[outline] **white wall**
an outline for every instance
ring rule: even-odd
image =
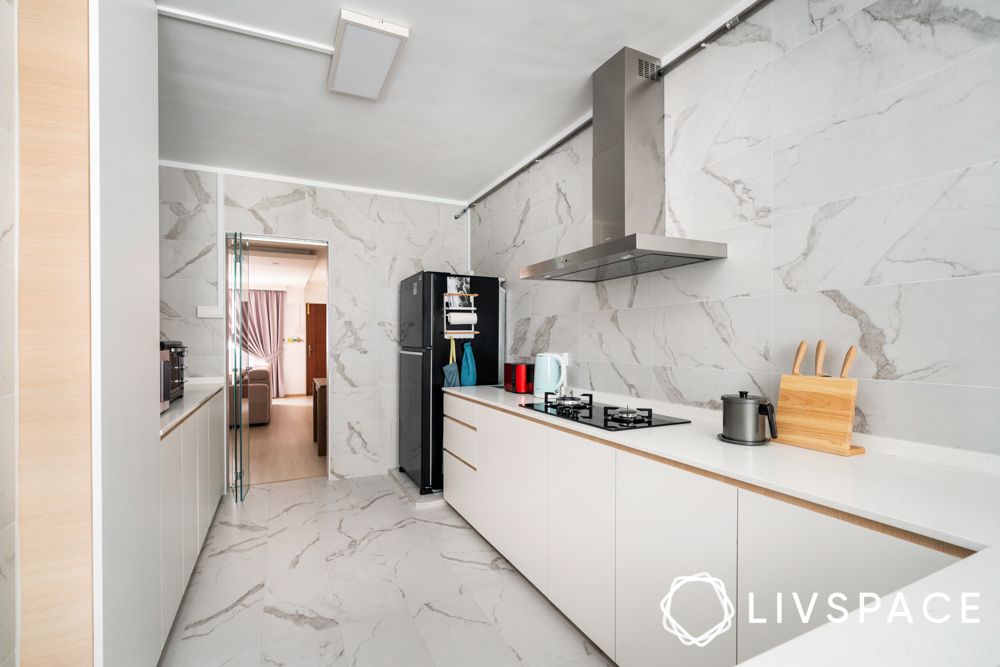
[[[159,655],[160,549],[158,474],[158,375],[157,348],[159,324],[158,289],[158,236],[157,15],[153,0],[92,0],[92,12],[96,7],[96,51],[91,53],[92,93],[92,174],[94,184],[92,220],[95,347],[94,381],[95,523],[95,662],[110,667],[156,664]]]
[[[289,288],[286,292],[285,319],[284,330],[286,341],[284,347],[283,377],[286,395],[306,394],[305,378],[306,366],[305,322],[306,318],[304,288]],[[291,343],[286,340],[295,337],[302,338],[304,342]]]
[[[17,220],[16,197],[17,188],[16,115],[17,82],[16,59],[16,3],[0,2],[0,665],[13,665],[17,638],[16,499],[16,473],[17,467],[16,396],[17,266]]]

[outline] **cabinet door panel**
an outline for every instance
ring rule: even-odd
[[[506,416],[504,430],[504,478],[508,480],[509,488],[503,503],[503,531],[504,555],[522,574],[544,593],[547,588],[548,550],[548,483],[547,438],[551,428],[514,416]]]
[[[445,450],[443,460],[444,485],[443,498],[474,527],[478,522],[478,518],[475,513],[475,506],[474,497],[477,492],[475,488],[477,472],[466,463],[457,458],[450,451]]]
[[[670,589],[675,577],[707,572],[724,583],[727,595],[736,606],[736,571],[737,491],[735,487],[632,454],[618,451],[616,458],[616,662],[623,667],[658,665],[727,666],[736,663],[736,624],[705,646],[684,645],[678,638],[663,629],[660,602]],[[724,619],[723,609],[710,585],[692,582],[675,594],[671,604],[671,614],[691,635],[698,636]]]
[[[505,476],[507,440],[502,432],[511,417],[506,417],[497,410],[484,408],[478,410],[476,415],[478,427],[477,434],[476,468],[477,476],[475,513],[478,517],[478,523],[475,527],[494,547],[502,553],[506,551],[503,526],[503,504],[508,494],[514,491]]]
[[[552,429],[548,437],[549,523],[548,595],[554,604],[607,654],[614,658],[614,615],[615,611],[614,588],[614,448]]]
[[[473,467],[476,466],[477,431],[461,423],[456,422],[445,416],[442,421],[442,432],[443,448]]]
[[[752,492],[739,490],[738,554],[740,601],[746,601],[750,592],[754,594],[754,615],[769,622],[750,624],[746,609],[739,612],[738,659],[743,661],[826,622],[829,609],[826,604],[828,594],[839,592],[847,596],[846,608],[857,609],[859,592],[865,591],[885,595],[955,562],[956,558],[897,538]],[[801,623],[792,593],[797,592],[806,607],[813,592],[818,593],[816,607],[808,624]],[[775,622],[778,591],[782,593],[783,618],[781,625]]]
[[[206,404],[201,407],[192,419],[197,419],[198,441],[198,462],[197,475],[198,497],[198,545],[199,551],[204,542],[211,518],[211,511],[214,507],[210,500],[210,453],[211,449],[210,416],[210,407]]]
[[[185,583],[191,575],[199,550],[198,519],[198,486],[197,481],[198,459],[198,422],[195,416],[191,416],[179,427],[182,438],[182,476],[181,515],[182,535],[183,575]]]
[[[219,500],[225,492],[225,484],[226,430],[224,418],[225,395],[222,391],[210,400],[210,441],[211,445],[209,466],[210,476],[210,519],[214,516]]]
[[[177,428],[161,439],[159,452],[161,552],[161,640],[165,641],[182,597],[186,582],[183,570],[182,546],[183,542],[182,525],[182,430]]]

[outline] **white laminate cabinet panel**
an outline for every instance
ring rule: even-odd
[[[474,526],[501,554],[506,552],[503,525],[503,507],[508,495],[517,492],[510,481],[504,477],[507,464],[506,439],[503,432],[512,417],[490,409],[481,409],[477,415],[479,422],[477,433],[477,462],[476,507],[475,512],[478,516],[479,525]]]
[[[474,467],[476,466],[476,445],[477,431],[446,417],[442,420],[443,424],[442,436],[444,449]]]
[[[182,429],[176,429],[161,439],[159,455],[161,554],[161,642],[165,642],[184,591],[186,580],[183,569],[182,542],[182,474],[183,444]]]
[[[198,440],[197,484],[198,488],[198,547],[200,551],[206,537],[214,508],[210,501],[210,482],[211,422],[209,405],[202,406],[192,418],[197,420]]]
[[[477,406],[473,402],[444,393],[443,414],[451,416],[472,426],[477,426]]]
[[[210,520],[214,515],[221,497],[225,492],[226,427],[224,421],[225,391],[215,395],[209,403],[210,417],[210,438],[211,446],[209,466],[210,476]]]
[[[615,482],[614,449],[561,431],[551,430],[548,435],[548,474],[549,486],[548,513],[549,539],[548,596],[556,606],[606,653],[613,658],[615,653],[614,546],[614,488]]]
[[[443,457],[444,488],[443,493],[445,501],[464,517],[473,526],[478,525],[478,517],[476,513],[477,501],[476,476],[477,472],[446,450]]]
[[[724,667],[736,663],[736,638],[735,619],[731,628],[704,647],[682,644],[678,638],[664,630],[659,606],[675,578],[705,572],[721,580],[734,604],[736,599],[737,542],[737,491],[735,487],[619,450],[616,454],[616,577],[616,662],[623,667],[643,667],[647,665],[672,665]],[[708,584],[689,583],[674,595],[671,606],[672,617],[696,637],[724,619],[723,609],[712,588]]]
[[[542,425],[512,416],[504,416],[505,423],[503,432],[504,450],[504,477],[508,482],[510,491],[505,495],[503,506],[503,532],[504,554],[511,563],[544,594],[547,590],[548,568],[548,472],[547,439],[551,429]]]
[[[197,481],[198,461],[198,420],[192,415],[179,428],[182,439],[182,489],[180,510],[181,514],[183,579],[186,583],[192,572],[200,548],[198,532],[198,485]]]
[[[856,609],[861,591],[885,595],[955,562],[956,558],[897,538],[745,490],[739,490],[738,540],[739,544],[738,563],[739,600],[744,603],[753,592],[755,617],[768,619],[766,623],[749,623],[747,610],[739,609],[738,658],[741,662],[825,622],[830,609],[826,605],[827,595],[838,592],[847,596],[846,608]],[[813,592],[818,593],[816,608],[808,624],[801,623],[792,594],[797,592],[806,607]],[[776,623],[778,592],[782,593],[782,623]]]

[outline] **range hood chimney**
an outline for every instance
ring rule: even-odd
[[[566,254],[523,268],[519,274],[522,279],[545,279],[594,282],[726,257],[726,244],[665,236],[664,89],[659,73],[660,61],[650,55],[625,47],[593,73],[593,244],[590,248]]]

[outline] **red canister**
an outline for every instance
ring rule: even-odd
[[[534,363],[505,363],[504,368],[504,387],[506,391],[521,394],[531,394],[534,390]]]

